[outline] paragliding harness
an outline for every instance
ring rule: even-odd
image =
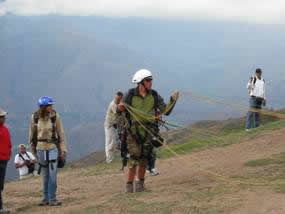
[[[21,153],[18,154],[19,156],[25,163],[28,168],[28,174],[30,174],[34,172],[35,168],[35,164],[33,163],[31,163],[31,159],[28,154],[29,153],[25,153],[29,160],[25,159],[22,155]]]
[[[132,133],[131,132],[130,128],[135,122],[131,120],[130,113],[126,111],[126,121],[127,125],[124,125],[124,126],[119,134],[119,138],[121,142],[121,147],[122,167],[122,171],[127,164],[127,162],[130,157],[128,151],[127,144],[126,139],[127,141],[127,135]],[[148,137],[152,146],[157,148],[163,145],[164,144],[162,144],[164,140],[159,134],[159,123],[160,122],[156,121],[155,122],[146,124],[146,126],[150,128],[152,135],[148,134]],[[158,107],[159,97],[158,93],[154,90],[149,90],[152,95],[154,99],[154,108],[156,113],[159,112]],[[125,100],[125,102],[129,105],[131,104],[133,96],[135,96],[135,94],[137,89],[135,88],[131,88],[133,89],[130,89]],[[136,126],[136,135],[135,133],[136,142],[140,144],[143,144],[145,140],[143,138],[139,133]],[[150,153],[149,153],[147,158],[147,162],[149,162],[152,157],[152,148]],[[143,150],[144,148],[145,147],[141,146],[142,149],[141,154],[143,154]],[[169,115],[172,110],[173,109],[170,109],[168,114],[165,115]],[[137,159],[136,157],[132,157],[130,158]]]
[[[43,142],[50,143],[50,141],[47,139],[42,139],[38,140],[38,126],[39,116],[39,112],[35,112],[33,117],[34,121],[34,130],[31,142],[32,146],[32,147],[36,153],[36,149],[38,141]],[[59,146],[60,139],[58,135],[56,135],[56,111],[53,111],[54,115],[55,116],[50,117],[50,118],[52,125],[52,135],[51,142],[54,143],[57,147],[58,151],[60,151],[60,144]],[[46,158],[47,164],[39,164],[38,174],[42,173],[41,172],[41,168],[43,167],[45,168],[49,167],[50,162],[51,163],[55,163],[57,161],[55,160],[49,160],[49,151],[46,151]],[[58,162],[57,168],[63,168],[65,165],[65,160],[63,160],[59,157],[57,158]],[[52,170],[54,169],[53,164],[51,164],[51,168]]]
[[[127,164],[128,159],[129,159],[128,155],[127,142],[126,144],[127,134],[127,129],[125,125],[119,129],[119,133],[120,147],[122,162],[122,171]]]

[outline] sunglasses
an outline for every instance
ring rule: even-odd
[[[153,80],[150,78],[144,80],[147,82],[151,82]]]

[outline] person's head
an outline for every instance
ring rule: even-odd
[[[51,97],[43,96],[44,97],[40,97],[37,104],[38,104],[40,112],[40,116],[43,117],[48,114],[52,112],[54,103],[53,99]]]
[[[0,108],[0,126],[4,124],[6,119],[6,116],[8,113],[4,111],[4,110]]]
[[[133,78],[132,82],[136,84],[144,86],[144,88],[148,90],[152,88],[152,75],[151,71],[150,71],[146,69],[142,69],[138,71],[137,71],[133,77]]]
[[[256,76],[260,79],[262,75],[262,70],[259,68],[257,68],[255,74],[256,72]]]
[[[20,144],[18,147],[18,149],[19,153],[24,154],[26,153],[26,146],[24,144]]]
[[[119,90],[116,94],[115,99],[115,104],[119,104],[120,103],[123,96],[123,93],[120,91]]]

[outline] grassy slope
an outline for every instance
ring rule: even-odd
[[[270,132],[285,127],[285,121],[270,117],[262,117],[262,124],[259,128],[250,130],[250,132],[245,132],[244,127],[245,122],[244,119],[236,119],[225,121],[206,121],[198,123],[195,125],[185,130],[190,134],[190,138],[183,141],[183,143],[175,143],[176,140],[179,142],[180,137],[174,134],[175,138],[168,137],[175,142],[170,142],[168,146],[160,150],[158,154],[159,158],[167,158],[175,156],[175,153],[179,154],[183,154],[215,146],[225,146],[230,145],[241,142],[259,135],[262,133]]]
[[[11,201],[7,202],[8,207],[14,207],[15,213],[80,213],[92,214],[95,213],[195,213],[204,214],[229,213],[234,210],[242,204],[241,199],[235,199],[225,200],[228,196],[247,188],[252,188],[246,185],[235,185],[219,180],[212,180],[212,178],[186,178],[182,172],[174,183],[173,181],[170,187],[166,173],[153,179],[149,185],[151,190],[144,193],[135,193],[132,195],[125,195],[122,191],[123,176],[120,170],[121,165],[119,161],[109,164],[101,163],[94,165],[90,164],[90,159],[88,167],[81,167],[82,165],[67,168],[60,173],[59,182],[64,184],[59,191],[64,195],[63,200],[65,206],[56,209],[48,208],[43,212],[43,209],[35,206],[35,203],[40,200],[42,194],[27,189],[25,194],[21,193],[24,189],[19,182],[10,183],[7,188],[9,192],[5,194],[5,198],[11,197]],[[169,158],[175,158],[176,155],[186,155],[193,152],[240,143],[257,137],[264,134],[269,134],[274,130],[283,129],[285,126],[285,121],[277,121],[271,118],[263,119],[264,123],[260,128],[245,133],[243,126],[244,121],[240,120],[233,120],[218,122],[210,121],[197,124],[191,128],[188,127],[182,137],[183,138],[180,142],[178,133],[173,133],[179,144],[172,142],[169,143],[169,147],[163,147],[157,152],[163,167],[167,162],[170,168],[172,164]],[[272,155],[270,158],[247,161],[244,166],[255,168],[254,172],[238,177],[231,177],[234,179],[248,182],[268,182],[268,186],[281,193],[285,192],[285,184],[281,181],[285,176],[285,169],[283,166],[285,162],[285,157],[284,153]],[[34,178],[27,181],[22,181],[26,184],[33,185],[33,188],[40,189],[40,178]],[[107,184],[111,187],[106,189],[101,187]],[[167,137],[172,140],[172,135]],[[24,197],[23,201],[18,199]]]

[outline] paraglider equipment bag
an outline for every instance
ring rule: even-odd
[[[153,137],[152,136],[151,143],[155,148],[161,147],[163,144],[164,140],[161,136],[157,135]]]
[[[25,163],[28,168],[28,173],[30,174],[34,172],[35,168],[35,164],[33,162],[32,164],[30,160],[25,160]]]
[[[58,161],[57,168],[64,168],[66,162],[65,159],[66,158],[62,159],[59,157],[58,156]]]
[[[259,97],[255,97],[256,104],[259,106],[261,106],[263,103],[264,102],[264,98]]]

